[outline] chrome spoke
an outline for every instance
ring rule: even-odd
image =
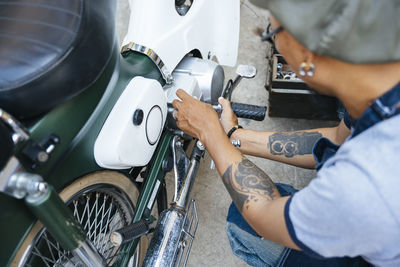
[[[100,232],[98,236],[96,238],[94,242],[93,242],[96,248],[97,248],[101,237],[102,232],[104,236],[105,233],[103,233],[103,219],[101,219],[100,226]],[[102,211],[101,218],[104,218],[105,205],[106,203],[107,197],[105,194],[103,197],[103,203],[101,209]]]
[[[78,201],[76,200],[73,201],[74,209],[73,214],[76,219],[77,217],[77,219],[81,224],[81,221],[78,210],[77,205],[78,205]]]
[[[122,252],[119,247],[116,247],[110,242],[109,237],[113,231],[131,222],[134,212],[133,208],[126,199],[125,195],[121,195],[120,191],[113,189],[108,192],[105,188],[98,190],[99,186],[96,186],[93,191],[88,190],[72,199],[68,205],[77,221],[80,222],[87,234],[87,237],[97,249],[107,262],[107,265],[112,265]],[[23,266],[44,266],[49,267],[76,266],[80,260],[72,253],[63,249],[58,242],[56,242],[50,234],[44,229],[37,236],[34,240],[30,253]],[[134,257],[135,266],[138,266],[137,252],[135,252]]]
[[[106,258],[105,259],[107,263],[109,263],[113,261],[115,257],[116,258],[118,256],[121,248],[119,247],[116,252],[112,255]],[[138,264],[134,265],[137,266],[138,266]]]
[[[95,214],[94,215],[93,221],[90,223],[89,230],[88,234],[87,234],[90,240],[92,240],[92,238],[96,233],[96,229],[95,225],[97,220],[98,213],[97,215],[98,207],[98,200],[97,202],[98,197],[98,193],[96,193],[96,199],[92,209],[91,213]],[[93,232],[92,231],[92,227],[94,227]]]
[[[60,252],[62,251],[58,249],[60,248],[55,245],[48,239],[47,232],[44,232],[43,234],[43,238],[46,242],[49,245],[55,249],[60,253],[63,255],[64,255],[64,252]],[[53,249],[48,248],[51,250]],[[54,259],[55,261],[55,258]]]
[[[88,209],[88,205],[85,205],[84,209],[82,213],[82,218],[81,216],[80,224],[82,224],[85,214],[86,210]],[[85,227],[84,229],[86,229]]]
[[[107,254],[111,253],[109,252],[106,254],[106,248],[108,252],[111,248],[111,252],[113,248],[116,248],[110,243],[112,242],[107,242],[105,246],[104,247],[103,252],[101,252],[104,256],[105,254],[105,258],[107,258],[110,256]],[[109,240],[109,238],[112,232],[117,229],[120,224],[123,221],[119,220],[118,223],[116,223],[114,227],[107,233],[107,240]],[[110,247],[107,249],[107,245],[112,247]]]
[[[33,254],[41,258],[41,259],[46,265],[46,266],[50,267],[51,266],[47,263],[49,262],[53,264],[56,262],[52,261],[50,261],[52,260],[44,256],[40,253],[36,247],[34,247],[34,250],[36,251],[32,251],[32,255]]]
[[[59,243],[57,241],[56,247],[57,245],[57,249],[58,257],[61,258],[63,254],[64,253],[61,253],[60,249],[61,251]]]
[[[97,206],[98,208],[97,202],[98,204],[98,199],[96,199],[96,209],[94,221],[93,220],[91,227],[94,223],[94,229],[92,233],[90,235],[88,232],[88,235],[89,239],[93,241],[93,243],[94,243],[98,234],[97,235],[97,230],[99,226],[98,219],[99,213],[102,211],[100,210],[99,212]],[[100,219],[102,219],[101,217]]]
[[[87,225],[89,226],[88,230],[88,234],[90,237],[92,223],[91,222],[91,216],[93,212],[95,207],[93,206],[88,213],[88,218],[84,228],[84,229],[88,228],[85,226]],[[88,205],[90,201],[90,197],[88,195],[87,199],[87,203],[86,204]]]
[[[99,249],[103,246],[104,242],[107,242],[106,237],[107,233],[107,229],[109,225],[108,223],[106,224],[105,225],[101,232],[103,233],[103,236],[101,242],[98,246],[96,246],[99,251],[101,250]]]
[[[44,233],[44,238],[46,242],[48,248],[53,260],[56,261],[56,258],[54,257],[53,250],[50,245],[49,242],[50,242],[47,237],[46,233]]]
[[[62,251],[61,252],[60,247],[58,241],[56,246],[52,241],[50,241],[47,235],[47,232],[44,232],[43,235],[44,240],[45,238],[46,243],[56,250],[58,252],[59,258],[57,259],[64,259],[72,263],[73,265],[73,263],[66,255],[68,252],[64,250]],[[53,256],[54,255],[51,251],[53,250],[49,247],[50,252]],[[57,260],[54,256],[54,262],[58,261]]]
[[[105,242],[105,238],[107,233],[107,228],[109,228],[110,221],[110,217],[113,206],[113,203],[111,202],[110,206],[108,210],[109,210],[107,218],[107,221],[105,225],[104,234],[102,240],[101,245],[97,247],[100,252],[101,250],[101,249],[106,241]],[[113,218],[115,215],[112,217]]]
[[[98,205],[100,193],[96,193],[96,210],[95,215],[96,213],[95,222],[94,235],[93,239],[90,240],[96,241],[94,240],[96,239],[98,232],[97,234],[97,230],[99,225],[98,219],[99,213],[102,211],[100,210],[99,212]]]

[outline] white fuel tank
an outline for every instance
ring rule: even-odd
[[[167,115],[167,100],[162,87],[158,81],[141,77],[136,77],[131,80],[111,111],[95,143],[94,150],[95,159],[98,165],[105,168],[116,169],[126,169],[132,167],[147,165],[151,158],[154,152],[161,135]]]

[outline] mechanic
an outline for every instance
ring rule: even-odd
[[[219,99],[223,112],[220,119],[211,106],[194,99],[182,90],[178,90],[177,95],[181,100],[174,101],[177,123],[180,128],[203,143],[212,157],[235,206],[229,208],[227,230],[234,253],[253,266],[367,266],[371,264],[379,266],[400,266],[400,156],[400,33],[400,20],[396,19],[400,11],[400,6],[397,1],[351,0],[330,1],[302,0],[252,0],[257,4],[269,9],[276,47],[297,74],[310,86],[320,93],[336,97],[342,101],[348,113],[338,127],[291,132],[259,132],[240,128],[227,100]],[[243,154],[258,156],[297,166],[318,169],[317,176],[306,188],[296,192],[290,185],[275,185],[269,176],[246,158]],[[232,145],[229,138],[242,141],[240,151]]]

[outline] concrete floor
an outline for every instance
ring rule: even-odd
[[[249,266],[233,255],[225,233],[225,219],[231,200],[216,170],[210,170],[210,158],[207,154],[201,166],[192,195],[196,202],[199,215],[199,224],[189,261],[188,266]],[[268,93],[264,86],[268,65],[265,57],[268,44],[260,42],[260,38],[256,33],[258,27],[264,28],[267,24],[268,12],[251,5],[247,0],[243,0],[241,6],[241,20],[239,54],[237,63],[253,65],[257,68],[258,74],[254,79],[242,81],[233,94],[232,100],[236,102],[261,105],[268,105]],[[314,171],[298,168],[259,158],[248,157],[263,170],[276,182],[288,183],[299,189],[304,188],[315,175]],[[239,123],[245,128],[269,131],[286,131],[320,127],[332,125],[332,122],[303,120],[266,117],[263,122],[256,122],[244,119],[240,119]],[[118,0],[118,9],[117,30],[120,41],[127,29],[129,14],[129,6],[126,0]],[[235,68],[225,67],[225,77],[230,78],[235,78]],[[168,175],[167,182],[172,185],[172,175]]]

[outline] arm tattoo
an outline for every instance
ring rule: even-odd
[[[240,212],[242,212],[244,205],[248,210],[250,202],[256,202],[262,199],[273,200],[276,196],[275,191],[276,187],[270,178],[265,173],[249,160],[245,158],[238,164],[233,164],[229,166],[223,175],[222,179],[233,201]]]
[[[317,140],[322,137],[322,134],[318,132],[297,132],[293,133],[275,133],[270,136],[268,146],[272,155],[284,155],[289,158],[298,155],[312,154],[312,149]]]

